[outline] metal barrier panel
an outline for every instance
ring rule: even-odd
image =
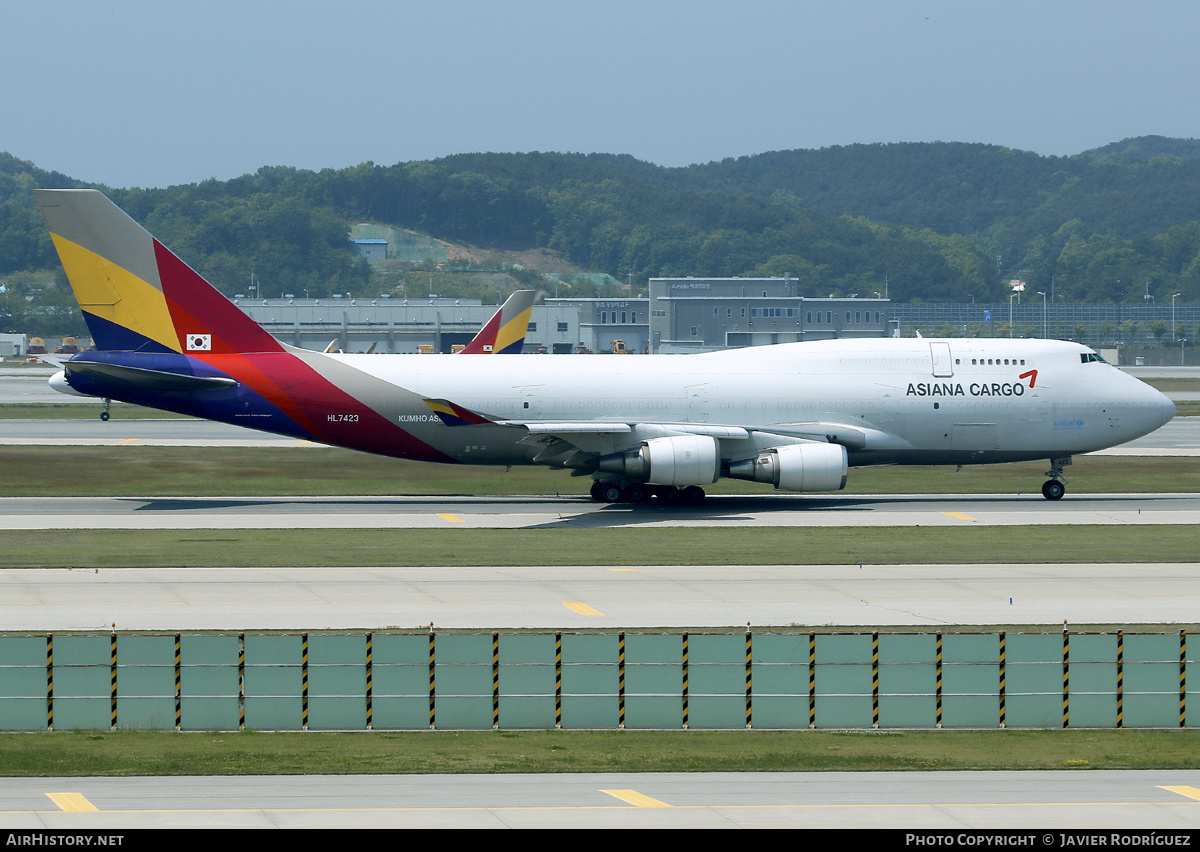
[[[308,652],[308,729],[339,730],[362,729],[366,727],[367,706],[366,691],[367,679],[366,652],[367,640],[365,636],[341,635],[328,636],[310,635]]]
[[[492,727],[492,648],[490,635],[441,634],[435,636],[435,678],[436,726],[466,729],[488,729]]]
[[[1115,727],[1117,723],[1117,635],[1070,635],[1069,640],[1069,727]]]
[[[239,640],[236,635],[198,636],[180,636],[180,727],[184,730],[229,730],[238,728],[240,723],[239,676]]]
[[[942,727],[997,727],[1000,723],[1000,637],[996,634],[944,634],[942,665]]]
[[[498,726],[502,728],[553,728],[556,724],[556,658],[555,636],[551,634],[503,634],[498,637]]]
[[[281,730],[302,728],[304,724],[302,654],[302,637],[297,635],[274,636],[246,635],[244,639],[244,724],[246,728],[264,730]]]
[[[1180,638],[1186,639],[1184,671],[1184,700],[1193,706],[1193,712],[1181,714],[1184,716],[1180,727],[1191,727],[1200,726],[1200,698],[1194,697],[1200,694],[1200,661],[1196,652],[1200,647],[1200,641],[1190,636]]]
[[[752,649],[753,685],[753,726],[760,728],[807,728],[809,721],[809,638],[807,634],[754,634]]]
[[[625,657],[625,727],[630,728],[677,728],[682,725],[683,711],[682,706],[682,634],[630,634],[626,636]]]
[[[106,729],[111,727],[111,641],[109,636],[59,636],[54,638],[54,671],[53,726],[57,729]]]
[[[618,726],[621,713],[619,693],[618,636],[614,634],[562,634],[562,728],[612,728]]]
[[[116,679],[117,701],[116,724],[118,728],[150,730],[170,730],[175,726],[176,692],[175,686],[174,641],[172,636],[117,636],[117,672]]]
[[[872,723],[872,637],[868,634],[821,634],[816,637],[817,662],[815,675],[816,689],[816,724],[818,728],[870,727]]]
[[[48,723],[48,691],[50,687],[47,663],[47,637],[0,637],[0,729],[12,731],[44,730]]]
[[[1124,650],[1124,727],[1175,727],[1179,722],[1180,668],[1179,658],[1180,642],[1178,634],[1170,635],[1126,635]]]
[[[892,634],[878,636],[878,724],[882,727],[931,727],[937,724],[937,693],[936,636],[927,634],[923,635]]]
[[[1057,728],[1062,726],[1063,706],[1063,665],[1061,636],[1053,634],[1008,634],[1007,639],[1007,685],[1006,689],[1007,727]]]
[[[388,729],[421,729],[429,727],[430,705],[429,639],[425,636],[376,634],[373,638],[373,723],[375,728]]]
[[[727,728],[744,727],[750,724],[747,709],[746,636],[742,634],[690,634],[689,639],[689,727],[694,728]]]

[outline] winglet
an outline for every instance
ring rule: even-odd
[[[472,340],[459,354],[520,354],[527,332],[533,306],[539,294],[534,290],[517,290],[512,294]]]

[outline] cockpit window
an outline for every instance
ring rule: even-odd
[[[1094,362],[1107,363],[1100,355],[1094,352],[1088,352],[1084,353],[1081,353],[1081,363],[1087,363]]]

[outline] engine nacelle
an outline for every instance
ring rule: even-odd
[[[835,491],[844,489],[848,467],[846,448],[839,444],[817,443],[805,443],[777,447],[760,452],[755,458],[730,464],[729,476],[733,478],[772,483],[776,489],[802,492]]]
[[[681,486],[710,484],[716,481],[720,473],[720,455],[718,442],[714,437],[698,435],[686,435],[650,439],[642,442],[640,449],[602,458],[599,463],[599,470],[620,475],[651,484]]]

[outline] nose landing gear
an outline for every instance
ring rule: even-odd
[[[1043,497],[1049,500],[1059,500],[1065,495],[1066,480],[1062,478],[1063,468],[1071,464],[1071,457],[1063,457],[1050,459],[1051,467],[1045,474],[1051,478],[1043,484],[1042,489]]]
[[[110,411],[111,399],[107,398],[104,398],[104,409],[100,415],[100,420],[107,422],[110,418]]]

